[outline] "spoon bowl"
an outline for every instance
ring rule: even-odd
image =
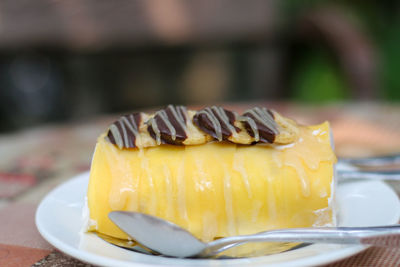
[[[189,257],[197,254],[206,248],[206,244],[195,237],[189,232],[173,223],[154,216],[148,215],[142,213],[121,211],[109,212],[109,217],[119,228],[145,247],[158,252],[164,255],[184,258],[185,257]]]

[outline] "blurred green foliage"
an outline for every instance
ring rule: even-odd
[[[292,87],[294,87],[293,96],[296,100],[313,102],[328,101],[333,101],[347,99],[349,96],[349,88],[339,71],[328,55],[322,51],[318,50],[314,50],[313,52],[302,57],[297,64],[297,71],[293,74]]]
[[[334,5],[341,8],[346,14],[352,18],[357,25],[372,43],[378,58],[377,64],[378,74],[378,91],[377,95],[387,101],[400,101],[400,1],[396,0],[385,1],[345,0],[336,1],[320,0],[311,0],[305,1],[291,0],[281,1],[281,10],[284,12],[285,24],[289,28],[295,28],[296,19],[305,12],[316,7],[330,6]],[[318,47],[308,47],[295,63],[295,72],[290,83],[292,95],[295,100],[316,101],[345,100],[351,97],[350,86],[336,66],[331,54],[322,52]]]
[[[386,35],[382,41],[380,45],[380,50],[382,54],[381,82],[384,89],[384,94],[386,99],[391,100],[400,100],[400,22],[398,22],[388,29]]]

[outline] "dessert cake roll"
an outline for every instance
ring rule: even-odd
[[[116,210],[141,212],[163,218],[183,227],[202,240],[207,242],[216,238],[237,235],[250,234],[273,229],[298,227],[329,226],[335,225],[334,202],[334,165],[336,161],[330,141],[330,127],[328,122],[312,126],[302,126],[272,110],[261,107],[254,107],[241,114],[221,107],[214,106],[195,111],[182,106],[169,106],[152,114],[141,112],[122,116],[116,121],[98,138],[92,162],[87,197],[89,216],[88,230],[121,239],[130,238],[108,219],[108,213]]]

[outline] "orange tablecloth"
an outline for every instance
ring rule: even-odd
[[[34,216],[37,206],[42,198],[53,188],[76,174],[88,170],[97,136],[118,116],[114,116],[103,116],[87,121],[71,124],[50,125],[9,134],[0,135],[0,266],[74,266],[88,266],[83,263],[71,258],[56,250],[42,238],[38,232],[34,223]],[[296,118],[298,122],[306,124],[317,123],[328,120],[332,123],[336,146],[337,156],[366,156],[400,152],[400,106],[373,103],[357,104],[338,104],[326,106],[309,106],[286,103],[267,103],[268,106],[276,109],[286,116]],[[328,266],[400,266],[400,249],[371,248],[359,254]],[[249,106],[248,104],[234,105],[235,109],[239,111]],[[398,192],[400,187],[394,183],[390,183]]]

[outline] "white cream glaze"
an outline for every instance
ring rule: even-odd
[[[235,219],[233,207],[232,191],[231,186],[231,177],[227,169],[227,167],[224,163],[223,167],[224,171],[224,185],[223,190],[224,188],[225,209],[227,217],[228,231],[229,235],[236,235],[237,232],[235,224]]]
[[[178,204],[178,210],[181,217],[182,218],[187,222],[188,222],[188,218],[186,202],[186,189],[184,175],[184,162],[181,162],[178,168],[177,176],[178,192],[177,200]]]
[[[243,159],[241,155],[237,153],[235,153],[234,156],[233,169],[238,172],[239,172],[244,183],[247,191],[248,197],[251,198],[252,196],[252,194],[249,179],[248,175],[244,167],[244,164]]]
[[[110,206],[112,210],[123,210],[128,203],[129,199],[137,199],[137,184],[132,183],[133,179],[132,174],[132,170],[130,165],[125,158],[120,155],[117,148],[113,146],[109,146],[111,153],[106,154],[107,159],[110,164],[114,164],[114,168],[110,169],[112,177],[111,184],[109,199]],[[133,208],[137,208],[137,202],[133,201]],[[119,170],[124,170],[122,175],[120,175],[121,171]],[[105,143],[101,144],[105,146]]]
[[[165,163],[163,166],[163,171],[165,179],[166,187],[166,199],[167,203],[166,214],[167,218],[172,219],[174,214],[175,206],[175,204],[173,200],[173,193],[171,172],[167,165]]]
[[[97,231],[98,227],[97,221],[90,218],[90,211],[88,205],[88,199],[86,195],[85,197],[84,204],[82,210],[83,227],[81,231],[86,232],[90,229],[94,229],[93,228]]]
[[[150,189],[151,187],[152,192],[150,192],[151,196],[149,211],[155,214],[155,213],[157,209],[157,198],[155,189],[154,184],[153,178],[151,173],[149,165],[149,161],[147,157],[146,158],[145,153],[143,149],[139,149],[139,157],[141,161],[141,167],[143,172],[144,172],[148,182]]]
[[[317,218],[316,222],[312,225],[315,227],[332,226],[337,226],[337,208],[335,196],[336,196],[337,180],[336,165],[335,163],[333,167],[334,169],[333,178],[331,184],[330,196],[328,198],[328,207],[315,211],[314,213],[317,217]],[[329,134],[330,143],[332,150],[335,151],[335,147],[333,133],[331,128]],[[328,220],[326,220],[326,216],[329,216],[329,211],[333,212],[332,213],[331,219],[331,223],[323,223]],[[317,135],[320,134],[320,130],[316,131],[318,130],[314,131],[313,130],[313,135]]]

